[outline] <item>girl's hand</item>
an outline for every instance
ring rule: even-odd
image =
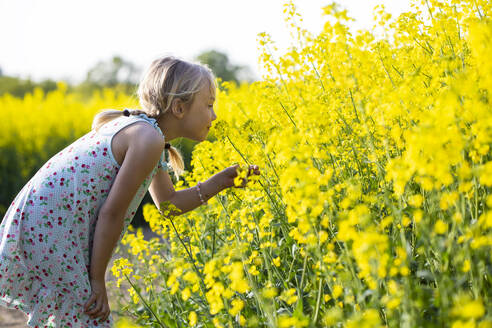
[[[92,290],[90,298],[84,306],[84,312],[88,315],[93,319],[100,317],[102,322],[107,319],[110,313],[110,311],[106,289],[105,280],[96,280],[94,279],[90,281]],[[93,304],[95,306],[91,309],[90,309]]]
[[[259,167],[256,165],[250,165],[247,167],[239,168],[239,164],[236,164],[223,170],[222,173],[224,180],[224,184],[225,188],[235,187],[238,188],[244,188],[249,180],[246,178],[253,174],[258,175],[260,174]],[[238,175],[245,175],[241,178],[241,182],[238,186],[234,182],[235,179],[237,179]],[[246,170],[247,168],[247,172],[242,170]]]

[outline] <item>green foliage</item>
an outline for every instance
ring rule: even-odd
[[[44,92],[48,92],[56,89],[56,82],[52,80],[48,79],[38,83],[33,81],[29,79],[23,79],[15,77],[8,76],[4,76],[0,73],[0,96],[5,94],[9,94],[15,97],[21,98],[27,93],[32,93],[36,87],[41,88]]]
[[[240,76],[241,72],[246,72],[247,75],[248,68],[245,66],[238,66],[230,63],[228,56],[224,53],[214,50],[210,50],[201,53],[195,58],[200,62],[207,65],[214,73],[218,77],[223,81],[232,81],[239,85],[240,80]],[[251,82],[250,78],[246,77],[245,80],[249,80]]]

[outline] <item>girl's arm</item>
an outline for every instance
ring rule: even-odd
[[[150,173],[157,163],[164,148],[165,143],[161,136],[154,129],[143,126],[134,125],[134,137],[129,139],[128,148],[121,166],[109,193],[99,212],[95,231],[90,268],[90,280],[104,281],[105,274],[108,263],[120,235],[123,229],[124,221],[124,217],[131,201],[134,197],[139,187]]]
[[[171,211],[172,215],[178,215],[183,214],[196,208],[202,204],[198,192],[197,186],[177,191],[175,191],[172,181],[168,173],[164,170],[160,170],[154,177],[149,187],[149,191],[156,207],[160,208],[159,204],[165,201],[168,201],[182,211],[178,213]],[[221,191],[227,188],[224,171],[222,171],[217,173],[207,180],[200,184],[200,191],[204,200],[206,201],[214,196]]]
[[[149,191],[154,202],[157,208],[160,208],[159,204],[167,200],[182,211],[178,213],[171,212],[172,215],[180,215],[192,210],[201,205],[201,201],[198,192],[197,185],[183,190],[175,191],[169,174],[165,170],[160,170],[154,177],[149,187]],[[234,179],[238,175],[237,171],[238,165],[236,164],[225,169],[217,173],[200,185],[200,191],[205,202],[224,189],[234,186]],[[260,173],[258,165],[249,165],[248,176],[251,174],[259,175]],[[243,183],[243,187],[247,184],[247,178]]]

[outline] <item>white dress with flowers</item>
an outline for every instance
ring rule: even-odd
[[[83,136],[48,160],[22,189],[15,198],[8,209],[0,225],[0,305],[21,310],[28,315],[28,325],[34,327],[112,327],[113,321],[111,315],[104,322],[92,319],[84,313],[83,308],[91,294],[89,278],[90,257],[98,213],[109,192],[120,167],[114,158],[110,149],[112,137],[123,128],[133,123],[143,121],[149,123],[164,137],[154,118],[142,114],[133,116],[122,116],[103,125],[98,132],[92,131]],[[124,227],[119,239],[123,236],[146,192],[152,179],[159,169],[168,169],[163,153],[160,161],[139,188],[126,213]]]

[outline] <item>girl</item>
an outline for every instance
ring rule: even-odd
[[[177,178],[183,171],[183,161],[178,151],[167,142],[176,138],[185,137],[199,142],[205,140],[210,127],[216,117],[213,107],[215,99],[215,77],[207,67],[170,57],[154,60],[137,89],[142,110],[105,111],[95,116],[92,130],[51,158],[22,189],[11,204],[0,226],[0,305],[21,310],[28,315],[28,325],[35,327],[111,327],[112,323],[104,279],[107,266],[116,245],[124,234],[147,189],[157,207],[161,202],[169,201],[184,213],[196,208],[221,191],[234,185],[238,165],[229,167],[191,188],[175,191],[167,171],[171,166]],[[248,174],[259,174],[258,166],[250,166]],[[170,157],[170,166],[163,160],[166,148]]]

